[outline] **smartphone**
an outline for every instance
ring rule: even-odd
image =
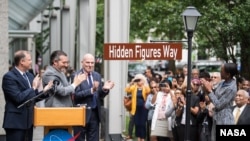
[[[170,77],[167,77],[168,80],[172,82],[172,80],[173,78],[169,76]]]
[[[203,94],[199,96],[201,102],[205,102],[205,95]]]

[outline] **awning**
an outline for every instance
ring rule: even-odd
[[[8,1],[9,11],[9,30],[17,30],[24,29],[28,25],[30,21],[34,18],[43,10],[50,4],[54,1],[52,0],[10,0]]]

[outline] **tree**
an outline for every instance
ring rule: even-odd
[[[198,49],[199,58],[207,59],[208,57],[215,56],[223,60],[236,62],[236,58],[234,48],[235,45],[239,42],[241,46],[241,64],[245,64],[241,68],[241,75],[249,79],[250,79],[250,57],[250,52],[249,48],[250,40],[250,25],[249,27],[250,19],[250,13],[246,11],[250,10],[250,0],[205,0],[201,1],[189,0],[181,0],[183,1],[175,0],[159,0],[155,1],[143,0],[131,0],[130,30],[130,42],[132,42],[136,39],[141,39],[146,42],[149,36],[156,40],[176,40],[187,39],[184,29],[181,14],[187,6],[194,5],[202,15],[199,19],[197,28],[194,34],[195,43],[192,48]],[[98,7],[99,9],[97,14],[97,51],[102,53],[102,49],[104,36],[104,13],[104,7],[103,0],[98,0]]]
[[[131,7],[130,36],[132,41],[136,38],[140,38],[146,41],[148,36],[152,36],[160,40],[179,40],[185,38],[182,19],[180,15],[186,7],[191,5],[195,6],[202,15],[199,20],[197,28],[195,32],[194,38],[197,43],[192,46],[198,50],[200,58],[206,59],[212,56],[216,56],[226,61],[232,60],[236,64],[236,59],[234,47],[239,41],[241,45],[241,64],[248,64],[243,66],[242,65],[241,74],[249,79],[250,75],[248,72],[250,71],[250,52],[248,48],[250,38],[249,27],[249,15],[248,11],[250,7],[249,0],[220,0],[222,1],[214,0],[205,0],[201,1],[189,0],[185,0],[181,1],[175,0],[166,1],[160,0],[152,2],[147,0],[141,1],[131,1],[132,3]]]

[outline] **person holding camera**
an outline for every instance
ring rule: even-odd
[[[173,138],[171,130],[171,118],[174,113],[173,114],[174,108],[174,104],[172,98],[174,98],[171,88],[172,88],[172,84],[170,80],[164,80],[159,84],[160,90],[160,91],[155,94],[154,95],[151,102],[153,104],[154,102],[155,106],[155,110],[153,114],[151,128],[151,141],[169,141]]]
[[[147,128],[147,140],[153,140],[152,138],[150,139],[150,134],[152,119],[154,113],[155,107],[156,104],[154,103],[152,103],[153,96],[157,94],[158,92],[157,85],[160,84],[154,81],[151,81],[150,83],[150,87],[151,91],[149,95],[148,94],[147,99],[145,104],[145,108],[148,109],[148,113]]]
[[[184,96],[182,96],[177,100],[176,115],[178,118],[182,118],[180,120],[180,125],[178,129],[178,131],[179,141],[183,141],[184,139],[185,123],[189,121],[186,121],[186,107],[187,109],[186,102],[186,96],[187,88],[187,84],[186,82],[182,85],[182,89],[181,89]],[[198,141],[198,132],[197,119],[196,117],[199,111],[199,101],[200,101],[199,97],[193,94],[191,94],[190,109],[191,114],[190,117],[190,136],[190,140],[194,141]]]
[[[146,126],[148,110],[146,109],[144,105],[146,101],[147,97],[150,92],[150,90],[146,77],[142,74],[137,74],[132,80],[129,85],[125,88],[125,91],[130,94],[131,94],[132,102],[132,108],[130,112],[134,117],[135,129],[135,136],[136,136],[138,141],[144,141],[146,137]]]

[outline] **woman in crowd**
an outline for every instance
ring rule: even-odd
[[[132,103],[132,107],[130,112],[133,116],[134,114],[135,133],[136,136],[138,141],[144,141],[146,137],[146,129],[147,113],[148,113],[146,108],[144,107],[148,94],[150,93],[150,89],[146,78],[143,74],[137,74],[127,87],[125,89],[126,92],[130,94],[131,94]]]
[[[181,116],[182,107],[179,106],[182,98],[183,100],[184,98],[184,94],[182,93],[182,89],[178,88],[176,89],[175,89],[174,93],[175,99],[172,98],[175,106],[174,108],[175,108],[173,112],[174,112],[173,115],[172,120],[171,118],[172,122],[171,124],[172,128],[173,140],[175,141],[179,141],[179,136],[178,131],[180,130],[181,122],[181,118],[182,114]],[[182,134],[181,136],[183,136]]]
[[[148,115],[147,130],[147,138],[150,139],[150,134],[152,119],[154,113],[155,107],[155,103],[152,103],[153,96],[157,94],[159,90],[157,89],[158,85],[159,84],[154,81],[151,81],[150,84],[151,92],[147,97],[146,103],[145,104],[145,108],[148,109]],[[155,140],[153,139],[151,138],[151,140]]]
[[[172,138],[171,125],[169,121],[171,121],[171,117],[174,106],[172,99],[172,95],[171,90],[172,85],[170,81],[168,80],[162,80],[160,84],[160,91],[156,94],[153,97],[151,103],[155,105],[155,109],[152,120],[151,129],[151,141],[164,141],[168,140]]]
[[[206,79],[201,79],[203,85],[208,93],[208,95],[211,101],[214,105],[215,106],[214,108],[213,123],[211,141],[215,141],[215,135],[216,128],[215,130],[216,125],[230,125],[234,124],[234,119],[231,107],[232,107],[233,103],[237,90],[237,85],[236,81],[233,77],[238,73],[237,69],[237,65],[233,63],[226,63],[221,66],[221,78],[223,79],[218,85],[218,86],[214,92],[213,88],[210,82],[205,80]]]

